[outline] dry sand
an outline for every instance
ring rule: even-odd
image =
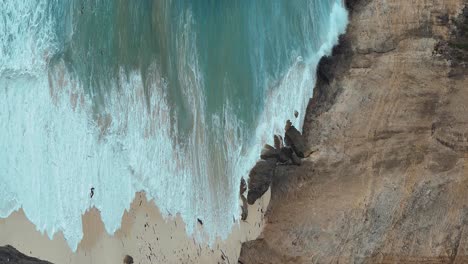
[[[98,210],[93,208],[85,213],[82,218],[84,236],[76,252],[72,252],[65,240],[61,232],[55,234],[51,241],[46,234],[41,234],[25,216],[21,209],[12,213],[8,218],[0,219],[0,245],[10,244],[25,254],[58,264],[73,263],[123,263],[124,256],[128,254],[133,257],[135,263],[236,263],[240,252],[242,242],[257,238],[260,234],[264,224],[263,215],[267,208],[270,198],[270,190],[265,195],[249,208],[248,220],[235,223],[231,235],[225,241],[217,241],[211,248],[205,243],[198,244],[193,237],[187,236],[184,224],[180,216],[176,216],[164,219],[153,201],[147,201],[145,194],[141,192],[136,194],[129,211],[123,214],[121,228],[113,235],[109,235],[105,230]],[[200,224],[198,228],[204,228]]]

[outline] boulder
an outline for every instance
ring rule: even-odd
[[[306,147],[305,140],[301,133],[292,125],[291,124],[287,130],[286,129],[285,136],[285,142],[286,146],[290,146],[294,151],[298,157],[303,158],[307,156],[309,154]],[[288,125],[285,126],[288,127]]]
[[[267,144],[265,144],[262,150],[261,155],[260,154],[261,159],[265,160],[272,159],[278,159],[279,154],[279,150]]]
[[[283,147],[283,138],[279,135],[274,135],[274,148],[279,150],[280,149]]]
[[[292,122],[289,120],[287,120],[286,123],[285,128],[284,129],[286,133],[291,127],[292,125]]]
[[[240,194],[242,197],[243,193],[247,190],[247,185],[244,178],[241,178],[240,187]]]
[[[271,183],[272,178],[276,165],[276,159],[269,159],[267,160],[259,160],[256,164],[252,169],[249,174],[248,189],[249,189],[247,199],[248,204],[254,204],[256,200],[262,196],[268,189]]]
[[[123,260],[123,263],[126,264],[133,264],[134,262],[132,257],[128,255],[126,255]]]
[[[293,152],[292,148],[290,147],[282,147],[280,151],[280,155],[279,156],[278,161],[282,163],[286,163],[291,160],[291,159]]]
[[[263,147],[264,150],[275,150],[275,147],[272,146],[268,144],[265,144]]]

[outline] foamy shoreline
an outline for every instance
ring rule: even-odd
[[[187,235],[184,223],[179,215],[164,219],[153,201],[147,201],[145,192],[137,192],[129,210],[124,212],[122,219],[121,226],[112,236],[106,233],[99,211],[93,207],[82,216],[83,232],[84,236],[75,253],[70,249],[61,232],[57,232],[51,241],[46,234],[41,234],[27,218],[21,208],[6,218],[0,219],[0,245],[12,245],[20,251],[28,255],[59,264],[64,263],[122,263],[124,256],[128,254],[133,257],[135,263],[235,263],[239,256],[242,242],[255,239],[259,236],[265,223],[263,217],[270,199],[270,190],[253,205],[249,206],[249,214],[247,220],[234,224],[231,234],[225,241],[217,240],[211,247],[205,243],[198,244],[193,237]],[[197,228],[204,228],[200,224]]]

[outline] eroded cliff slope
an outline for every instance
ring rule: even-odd
[[[304,125],[304,133],[310,144],[316,151],[299,166],[280,166],[276,169],[272,185],[272,197],[267,216],[268,222],[260,239],[244,244],[239,261],[245,264],[256,263],[468,263],[468,59],[468,0],[351,0],[347,2],[350,11],[350,24],[333,56],[322,60],[318,72],[318,79]]]

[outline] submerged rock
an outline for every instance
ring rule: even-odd
[[[272,178],[276,165],[276,159],[269,159],[267,160],[262,160],[258,161],[252,170],[250,171],[248,185],[249,189],[247,199],[248,204],[254,204],[256,200],[262,196],[268,189],[271,183]]]

